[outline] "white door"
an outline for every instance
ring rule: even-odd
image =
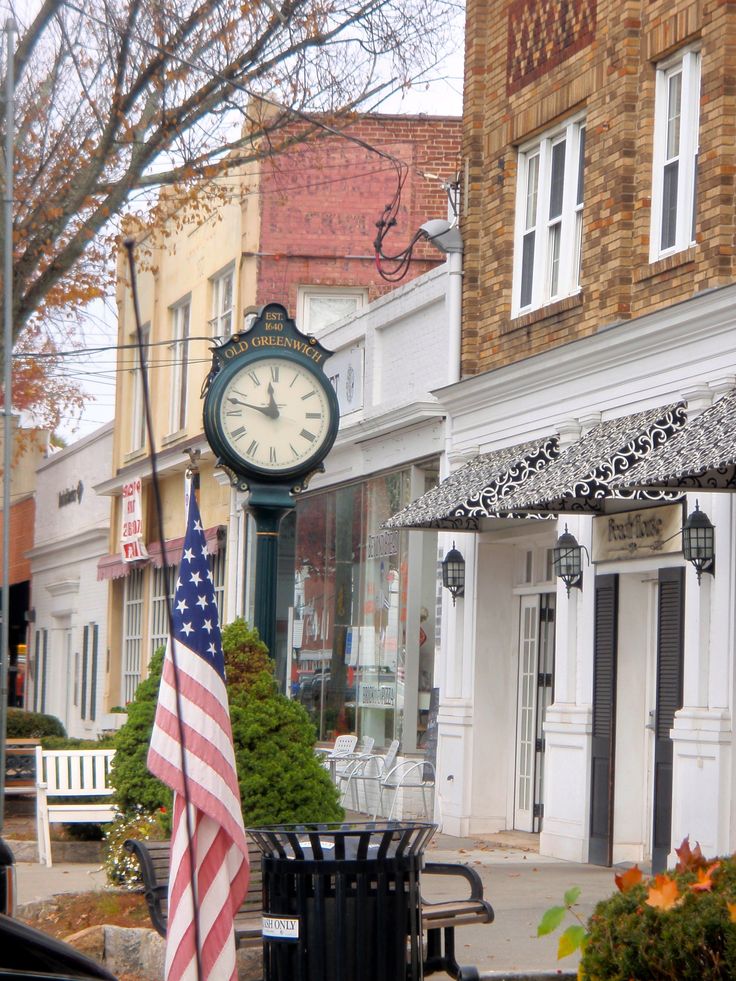
[[[532,832],[534,826],[536,740],[537,736],[537,713],[539,622],[540,596],[522,596],[521,600],[520,621],[517,721],[515,796],[514,828]]]

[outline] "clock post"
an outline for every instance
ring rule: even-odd
[[[254,624],[271,655],[275,657],[276,637],[278,571],[279,531],[282,518],[295,507],[295,500],[285,487],[251,484],[248,507],[253,515],[256,526],[256,550],[254,604]]]
[[[256,551],[254,624],[274,657],[276,634],[279,528],[283,516],[296,506],[296,498],[316,472],[324,471],[323,461],[335,441],[339,423],[339,409],[336,395],[323,366],[331,352],[297,328],[284,307],[273,302],[262,308],[251,327],[213,350],[213,364],[204,391],[204,428],[207,439],[233,486],[251,493],[247,505],[256,522]]]

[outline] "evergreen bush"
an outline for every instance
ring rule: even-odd
[[[240,619],[224,627],[222,632],[234,742],[245,825],[340,821],[344,816],[336,788],[315,754],[316,732],[303,706],[279,693],[273,677],[273,663],[257,631]],[[114,735],[116,754],[112,764],[111,781],[115,791],[114,799],[123,814],[159,812],[165,822],[170,821],[171,792],[147,770],[146,761],[156,708],[164,651],[161,647],[151,659],[148,677],[140,684],[128,709],[128,720]]]
[[[171,812],[172,794],[169,788],[150,773],[147,767],[147,756],[156,708],[165,648],[161,647],[151,657],[148,676],[138,685],[133,700],[128,706],[127,721],[114,735],[114,745],[116,752],[111,765],[111,783],[115,790],[114,799],[122,814],[133,814],[139,809],[144,812],[153,813],[163,808],[168,816]]]
[[[95,739],[89,739],[72,737],[49,736],[41,738],[41,744],[43,749],[55,750],[96,749],[109,749],[114,748],[114,737],[111,735],[105,735]]]
[[[257,631],[240,619],[222,628],[222,638],[226,667],[232,727],[244,820],[246,826],[310,822],[329,822],[342,820],[344,816],[332,779],[315,755],[316,731],[303,706],[279,693],[273,677],[273,663]]]
[[[8,708],[7,712],[6,733],[7,738],[40,738],[53,736],[66,738],[67,734],[63,725],[59,719],[51,715],[39,713],[17,708]]]
[[[344,812],[339,804],[337,790],[314,752],[316,736],[314,727],[302,705],[278,693],[274,679],[265,671],[255,679],[247,694],[234,694],[231,703],[231,717],[244,820],[246,826],[312,822],[332,822],[344,819]]]

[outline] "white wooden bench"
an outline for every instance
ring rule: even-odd
[[[97,798],[110,798],[114,792],[110,782],[110,765],[115,753],[114,749],[87,750],[45,750],[39,746],[36,750],[37,837],[38,841],[39,862],[50,867],[52,863],[50,832],[50,823],[86,823],[111,822],[116,816],[116,809],[110,800],[100,802]],[[91,798],[81,803],[78,798]]]

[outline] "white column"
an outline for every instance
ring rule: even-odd
[[[447,589],[442,589],[442,619],[440,657],[437,674],[441,700],[438,721],[438,744],[436,778],[436,792],[443,831],[460,837],[469,833],[471,788],[470,765],[472,746],[474,633],[475,606],[477,599],[476,564],[477,535],[439,535],[439,558],[443,558],[454,542],[465,558],[465,596],[457,598],[455,606]]]
[[[694,509],[696,500],[715,526],[715,577],[704,572],[699,586],[694,569],[687,563],[686,581],[683,686],[683,707],[676,713],[672,731],[673,757],[672,845],[674,850],[685,836],[700,842],[702,852],[708,856],[732,851],[736,840],[735,811],[732,802],[733,768],[731,707],[733,684],[732,668],[734,647],[734,596],[736,592],[736,565],[733,553],[735,504],[733,494],[694,493],[687,497],[687,514]],[[696,417],[709,405],[718,386],[693,388],[686,393],[689,419]],[[704,801],[713,803],[703,807]]]
[[[543,829],[540,835],[540,853],[567,860],[582,862],[587,861],[588,835],[590,752],[592,712],[593,630],[595,579],[593,566],[587,564],[583,551],[583,590],[572,588],[568,597],[564,584],[559,580],[557,594],[555,669],[555,701],[548,709],[544,726],[545,738],[544,812]],[[592,526],[590,518],[567,515],[559,518],[558,533],[563,533],[565,526],[590,553]]]

